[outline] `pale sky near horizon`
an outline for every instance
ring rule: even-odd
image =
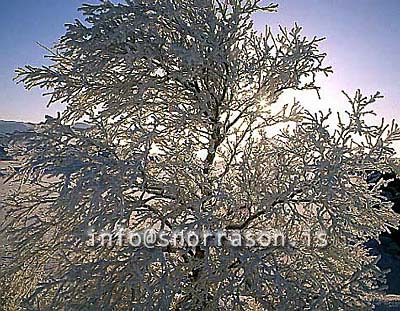
[[[322,100],[318,100],[314,93],[296,94],[297,99],[306,107],[314,110],[332,108],[339,111],[346,107],[346,100],[341,93],[342,88],[352,94],[359,87],[366,96],[379,90],[386,96],[376,107],[377,113],[389,119],[394,118],[400,121],[400,62],[398,58],[400,54],[400,0],[282,0],[278,2],[280,6],[278,14],[255,14],[255,27],[261,31],[266,23],[276,30],[278,24],[290,27],[296,22],[304,28],[304,33],[309,36],[317,35],[328,38],[321,46],[321,50],[328,54],[326,65],[333,65],[334,74],[327,78],[320,76],[318,81],[321,88]],[[46,107],[47,99],[41,96],[41,90],[25,91],[22,85],[17,85],[12,80],[15,68],[28,64],[37,65],[44,63],[43,56],[46,52],[37,45],[36,40],[48,47],[64,33],[64,24],[81,17],[76,9],[84,2],[96,3],[96,0],[12,0],[14,1],[0,1],[0,119],[7,120],[38,122],[43,120],[45,114],[53,115],[61,106]]]

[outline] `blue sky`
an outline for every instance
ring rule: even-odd
[[[325,108],[343,109],[346,102],[340,91],[343,89],[351,93],[359,87],[366,95],[380,90],[386,97],[376,108],[379,114],[389,118],[400,119],[400,25],[400,0],[281,0],[279,12],[275,14],[255,14],[255,26],[261,30],[266,23],[276,29],[275,25],[290,26],[297,22],[304,27],[305,34],[310,35],[324,36],[328,38],[322,45],[322,50],[328,53],[327,63],[333,66],[334,74],[328,78],[321,77],[319,81],[322,88],[322,100],[318,101],[313,93],[295,95],[307,108],[314,109]],[[28,64],[39,65],[44,62],[43,56],[46,52],[36,45],[36,41],[48,46],[64,33],[64,24],[72,21],[81,15],[76,11],[82,2],[96,3],[96,0],[85,1],[79,0],[12,0],[14,1],[0,1],[0,119],[38,122],[44,119],[44,114],[54,114],[61,106],[46,107],[47,99],[41,96],[41,90],[25,91],[22,85],[16,85],[12,80],[15,68]],[[288,93],[287,98],[293,95]]]

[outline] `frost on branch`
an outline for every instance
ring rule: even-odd
[[[49,90],[50,104],[63,101],[67,108],[60,116],[38,126],[35,134],[14,143],[14,154],[21,159],[21,168],[12,178],[22,186],[4,201],[8,216],[2,227],[8,239],[7,252],[13,258],[9,266],[1,271],[5,303],[17,303],[27,311],[39,305],[41,309],[146,310],[290,310],[298,309],[343,310],[368,308],[373,294],[379,289],[384,276],[362,245],[366,240],[397,224],[399,219],[380,195],[380,184],[368,189],[366,178],[373,171],[390,171],[394,165],[392,142],[400,138],[398,125],[369,125],[370,105],[380,94],[365,99],[360,92],[349,98],[349,112],[340,115],[336,128],[327,127],[331,116],[306,111],[296,102],[273,114],[271,107],[285,90],[318,90],[315,80],[318,73],[328,74],[332,70],[323,64],[325,55],[318,50],[319,38],[304,38],[298,25],[273,35],[268,27],[262,36],[253,30],[251,15],[258,11],[273,12],[277,7],[254,0],[240,1],[176,1],[138,0],[116,5],[109,1],[81,7],[87,20],[68,25],[66,33],[49,52],[50,66],[19,68],[17,79],[28,88],[39,87]],[[143,246],[89,247],[82,239],[90,228],[115,233],[119,224],[134,231],[150,227],[168,230],[239,230],[243,232],[277,228],[295,240],[300,240],[304,231],[325,231],[330,243],[324,248],[299,244],[282,247],[245,247],[215,246],[147,249]],[[81,131],[70,125],[83,120],[92,126]],[[270,135],[273,126],[285,127],[278,135]]]

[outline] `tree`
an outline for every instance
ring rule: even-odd
[[[375,125],[369,122],[370,105],[381,96],[363,97],[359,91],[350,98],[348,114],[339,114],[335,127],[327,126],[335,120],[330,114],[308,112],[296,102],[274,109],[280,96],[286,90],[319,90],[315,80],[318,73],[329,74],[332,70],[324,65],[325,54],[318,51],[320,39],[303,37],[299,26],[284,28],[275,36],[268,27],[262,36],[254,30],[251,15],[259,11],[274,12],[277,5],[262,5],[260,0],[136,0],[128,0],[123,5],[104,1],[97,5],[83,5],[81,9],[87,19],[67,26],[66,33],[49,52],[50,66],[18,68],[18,80],[28,88],[39,87],[49,89],[50,103],[61,102],[66,104],[65,112],[37,126],[35,134],[15,143],[14,154],[21,159],[22,167],[12,178],[22,186],[4,202],[8,216],[3,226],[7,239],[7,251],[13,258],[8,267],[2,269],[4,304],[16,295],[16,303],[26,310],[183,310],[344,310],[370,308],[373,294],[380,290],[384,276],[363,245],[366,240],[399,223],[399,219],[380,194],[380,182],[369,189],[365,179],[373,171],[390,172],[396,164],[391,143],[400,138],[400,131],[396,123]],[[92,229],[118,235],[122,227],[132,230],[153,229],[167,231],[232,231],[244,234],[277,229],[292,242],[269,247],[245,245],[233,248],[226,236],[218,246],[213,235],[208,243],[148,248],[143,245],[89,243],[83,237]],[[328,244],[323,247],[316,242],[302,243],[307,232],[326,232]],[[86,129],[76,129],[70,125],[83,120],[91,126]]]

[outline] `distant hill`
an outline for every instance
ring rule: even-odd
[[[6,148],[11,135],[17,132],[24,132],[29,130],[33,128],[34,124],[22,122],[12,121],[8,121],[0,120],[0,161],[3,160],[11,160],[11,159],[7,154]]]
[[[8,160],[12,159],[7,155],[7,146],[13,134],[19,132],[24,132],[29,131],[34,129],[35,124],[26,122],[10,121],[0,120],[0,161]],[[90,129],[91,125],[83,122],[77,122],[72,126],[75,130],[79,130],[83,131],[89,129]],[[52,117],[46,117],[50,119]]]
[[[0,120],[0,136],[3,135],[8,134],[12,134],[16,132],[22,132],[30,130],[34,128],[35,124],[26,122],[10,121]],[[88,129],[92,126],[91,125],[83,122],[78,122],[71,126],[75,129],[80,130],[84,130]]]
[[[13,121],[8,121],[0,120],[0,134],[12,134],[16,132],[21,132],[29,130],[33,128],[34,124],[30,123],[21,122]]]
[[[91,125],[86,123],[80,122],[76,123],[72,126],[75,130],[83,130],[90,129],[91,127]]]

